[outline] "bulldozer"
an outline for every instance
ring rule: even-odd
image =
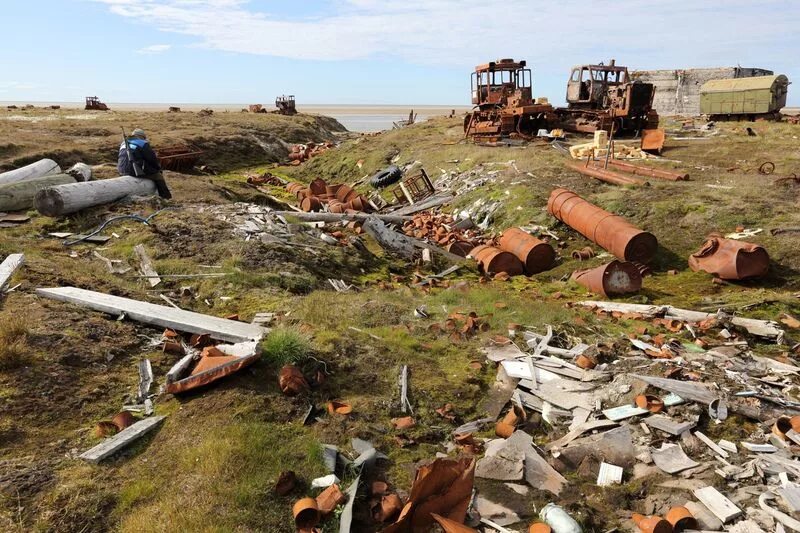
[[[500,59],[476,67],[471,76],[471,90],[473,110],[465,115],[464,122],[465,137],[484,142],[493,142],[505,137],[529,138],[535,135],[540,128],[547,128],[549,122],[555,118],[553,107],[545,101],[534,101],[532,95],[531,70],[527,68],[524,60],[516,62],[512,59]]]
[[[654,84],[631,80],[627,67],[617,66],[612,58],[608,64],[584,65],[574,67],[567,83],[566,108],[557,108],[555,112],[558,118],[558,125],[567,131],[591,133],[597,130],[605,130],[614,134],[636,134],[645,129],[653,129],[658,127],[658,114],[652,107],[655,90]]]

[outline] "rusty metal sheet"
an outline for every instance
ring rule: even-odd
[[[583,199],[574,192],[558,187],[551,193],[547,206],[548,212],[621,260],[649,263],[653,260],[658,246],[657,239],[653,234],[640,230],[620,216],[608,212]]]
[[[690,267],[693,271],[704,271],[725,280],[739,280],[760,277],[767,273],[769,266],[769,255],[761,245],[713,236],[704,242],[700,250],[691,255],[688,262]]]

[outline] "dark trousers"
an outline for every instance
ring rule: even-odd
[[[171,193],[168,187],[162,172],[158,172],[156,173],[144,176],[140,176],[141,179],[148,179],[154,182],[156,186],[159,196],[165,199],[171,199],[172,197]]]

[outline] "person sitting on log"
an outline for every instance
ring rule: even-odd
[[[159,196],[169,200],[172,196],[161,170],[160,162],[146,137],[145,132],[141,129],[135,129],[127,139],[121,144],[118,155],[118,172],[124,176],[132,176],[150,180],[155,183]]]

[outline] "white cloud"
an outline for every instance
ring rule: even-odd
[[[731,65],[739,62],[760,65],[775,59],[776,49],[791,50],[800,21],[800,11],[787,8],[785,3],[769,0],[757,4],[744,0],[698,2],[694,0],[620,0],[610,3],[588,2],[580,0],[502,0],[331,0],[323,15],[305,14],[302,3],[297,3],[298,16],[276,16],[246,0],[94,0],[108,5],[113,14],[150,24],[163,31],[195,37],[201,46],[223,51],[313,60],[350,60],[393,57],[419,64],[463,67],[499,57],[527,58],[531,64],[559,65],[565,72],[572,63],[595,62],[615,55],[620,63],[650,67]]]
[[[137,53],[144,54],[159,54],[168,51],[171,47],[171,45],[165,44],[158,44],[154,45],[147,46],[138,50]]]

